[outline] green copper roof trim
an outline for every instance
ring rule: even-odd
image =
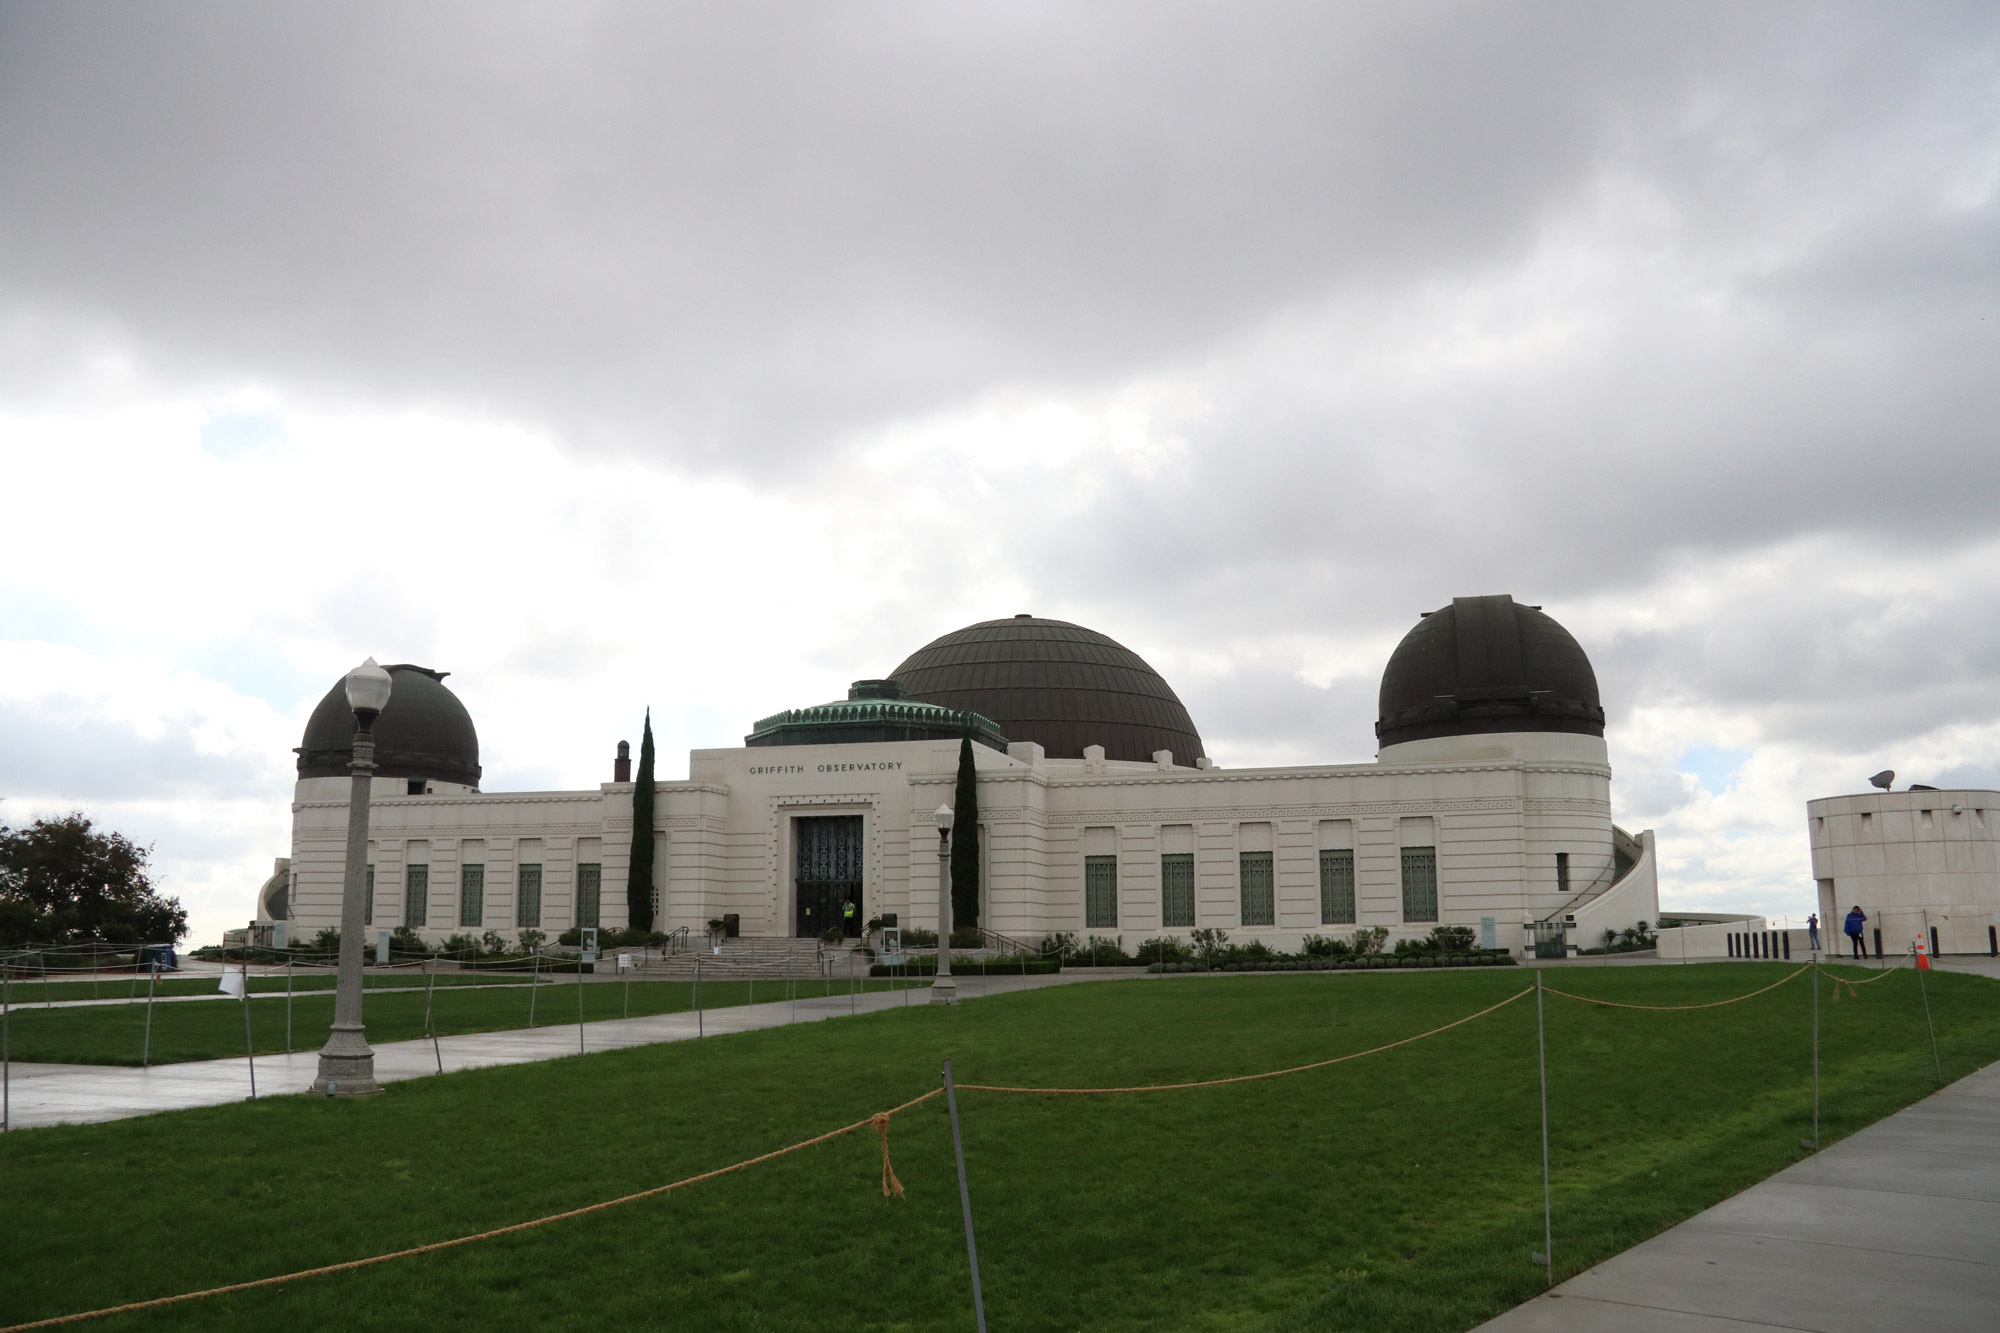
[[[870,724],[916,727],[954,736],[970,732],[977,740],[1003,750],[1007,741],[995,723],[981,714],[908,700],[865,699],[835,702],[786,711],[757,720],[749,738],[751,742],[782,729],[839,727]]]

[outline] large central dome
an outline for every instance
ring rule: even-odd
[[[442,682],[447,673],[409,664],[394,664],[383,668],[391,674],[393,692],[374,725],[376,776],[448,782],[476,788],[482,773],[476,729],[464,705]],[[353,756],[354,716],[346,701],[344,681],[336,681],[311,715],[298,753],[299,778],[348,777]]]
[[[1009,740],[1039,742],[1050,757],[1081,759],[1086,745],[1103,745],[1108,759],[1147,762],[1157,750],[1171,750],[1178,765],[1192,765],[1205,751],[1187,711],[1164,679],[1136,654],[1103,634],[1066,622],[1019,615],[1012,618],[979,623],[942,636],[906,659],[892,674],[908,698],[971,712],[993,720]]]

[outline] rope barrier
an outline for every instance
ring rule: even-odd
[[[1060,1088],[984,1085],[965,1083],[956,1084],[958,1089],[1000,1093],[1067,1095],[1093,1095],[1171,1091],[1220,1086],[1280,1077],[1327,1067],[1405,1046],[1474,1021],[1533,993],[1534,987],[1527,987],[1492,1006],[1432,1030],[1367,1050],[1308,1064],[1277,1070],[1217,1079],[1168,1084],[1104,1088]]]
[[[233,1284],[0,1327],[0,1333],[22,1333],[26,1330],[64,1326],[111,1315],[129,1313],[349,1271],[513,1234],[639,1201],[731,1174],[869,1127],[879,1128],[884,1154],[884,1192],[901,1194],[902,1188],[889,1165],[887,1153],[887,1119],[943,1094],[939,1087],[895,1107],[834,1130],[734,1164],[616,1198],[490,1230],[377,1255]]]
[[[1577,995],[1548,987],[1547,993],[1598,1006],[1632,1010],[1657,1011],[1687,1011],[1723,1007],[1742,1002],[1776,989],[1810,970],[1810,964],[1803,965],[1775,983],[1738,997],[1703,1004],[1687,1005],[1643,1005],[1622,1003]]]

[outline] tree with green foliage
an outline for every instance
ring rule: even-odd
[[[627,885],[628,921],[631,928],[646,931],[653,929],[654,915],[652,897],[655,854],[654,818],[655,798],[655,748],[648,707],[645,717],[639,764],[633,792],[633,826]]]
[[[979,926],[980,876],[977,776],[971,738],[967,735],[961,742],[953,807],[954,817],[951,856],[951,898],[954,930]]]
[[[123,944],[178,942],[187,935],[187,913],[176,898],[160,897],[147,871],[151,851],[114,832],[99,832],[81,811],[53,819],[40,819],[20,830],[0,825],[0,944],[11,946],[99,941]]]

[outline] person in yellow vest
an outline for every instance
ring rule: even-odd
[[[850,898],[843,904],[842,915],[843,935],[853,938],[857,933],[855,926],[857,914],[857,904]]]

